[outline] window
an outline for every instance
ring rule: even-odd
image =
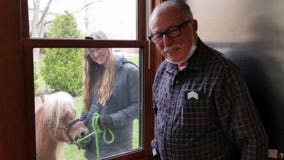
[[[96,31],[100,30],[107,34],[110,39],[137,40],[137,23],[138,7],[137,9],[138,1],[136,0],[87,0],[79,1],[57,0],[28,0],[29,14],[29,30],[31,39],[32,38],[84,38],[84,36]],[[63,30],[67,31],[71,29],[74,30],[74,34],[54,33],[57,28],[60,24],[65,26]]]
[[[153,76],[153,69],[150,64],[149,48],[148,43],[145,39],[146,36],[145,1],[135,0],[116,0],[95,0],[75,1],[57,0],[53,1],[41,0],[26,0],[23,4],[23,40],[26,82],[27,80],[28,103],[35,107],[31,108],[30,128],[36,129],[38,121],[36,115],[39,110],[38,103],[41,104],[41,99],[37,96],[45,92],[63,91],[69,93],[75,103],[75,107],[77,111],[76,117],[80,117],[84,103],[82,99],[82,81],[84,59],[83,57],[85,50],[108,49],[112,51],[116,57],[123,57],[130,63],[134,65],[138,68],[139,79],[138,88],[138,115],[133,122],[131,150],[121,150],[106,157],[113,159],[140,159],[150,155],[150,142],[153,135],[152,126],[152,117],[151,97],[151,83]],[[72,144],[66,144],[67,148],[64,152],[66,159],[84,159],[84,150],[78,150],[76,145]],[[72,127],[78,122],[62,116],[60,120],[65,120],[66,124],[61,123],[57,126],[50,122],[49,124],[50,130],[57,128],[67,128],[65,139],[72,137],[69,132],[70,126]],[[103,31],[108,37],[108,39],[92,39],[88,38],[94,31]],[[36,147],[40,141],[38,138],[38,134],[34,132],[35,141],[35,145],[32,149],[34,153],[33,158],[37,160],[35,151]],[[46,98],[52,94],[44,94]],[[105,158],[103,155],[98,158]],[[48,61],[46,57],[51,57]],[[128,88],[135,87],[134,85]]]

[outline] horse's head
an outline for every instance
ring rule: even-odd
[[[77,140],[87,135],[89,132],[88,128],[77,118],[76,117],[76,112],[74,103],[73,99],[71,95],[65,92],[58,92],[53,94],[47,95],[44,97],[45,117],[44,117],[47,122],[48,120],[49,127],[51,132],[57,140],[70,143],[74,143]]]

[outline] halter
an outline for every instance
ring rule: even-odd
[[[99,139],[99,135],[102,134],[104,143],[108,144],[112,144],[114,142],[115,138],[115,136],[113,132],[110,128],[104,128],[102,131],[99,126],[98,121],[100,117],[100,114],[96,112],[93,115],[92,122],[92,126],[93,132],[89,133],[89,134],[82,138],[77,140],[75,143],[79,144],[81,142],[87,139],[91,136],[94,135],[95,137],[96,150],[97,158],[100,158],[100,152]],[[108,141],[107,137],[107,133],[108,134],[110,135],[110,139]]]
[[[67,136],[69,140],[70,145],[71,144],[75,143],[75,139],[74,141],[69,133],[69,130],[73,125],[79,121],[80,121],[79,119],[75,119],[71,121],[66,125],[64,126],[55,126],[51,124],[50,123],[50,128],[53,129],[58,129],[63,131]]]

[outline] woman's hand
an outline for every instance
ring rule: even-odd
[[[113,122],[111,116],[108,114],[104,115],[101,115],[99,119],[100,130],[101,128],[102,130],[106,128],[112,128],[113,126]]]

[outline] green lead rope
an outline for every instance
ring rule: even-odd
[[[99,115],[96,111],[93,115],[92,122],[92,127],[93,131],[84,137],[80,139],[78,139],[76,143],[78,144],[83,141],[85,140],[94,134],[95,134],[96,150],[97,158],[101,157],[100,156],[99,141],[99,135],[102,134],[103,134],[103,141],[107,144],[112,144],[114,142],[115,138],[114,134],[112,130],[108,128],[103,128],[105,129],[101,130],[98,124],[98,121],[100,117],[100,113]],[[107,134],[110,134],[110,140],[107,140]]]

